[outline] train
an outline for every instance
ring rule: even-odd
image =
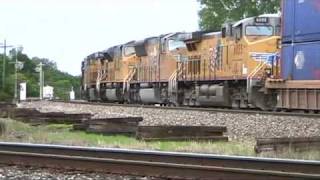
[[[291,8],[301,9],[300,4],[305,9],[319,7],[315,0],[303,1],[283,1],[282,9],[284,9],[282,15],[276,14],[266,14],[254,17],[246,18],[236,22],[227,22],[223,24],[219,32],[198,31],[194,32],[176,32],[129,42],[111,47],[105,50],[94,53],[86,57],[82,63],[82,92],[88,101],[97,101],[140,104],[154,104],[180,106],[220,107],[229,108],[256,108],[264,110],[285,109],[320,110],[319,100],[320,96],[319,92],[320,88],[319,77],[320,73],[316,73],[316,78],[308,76],[304,79],[299,79],[295,76],[301,76],[292,69],[292,65],[308,59],[304,55],[304,50],[297,50],[298,55],[293,56],[296,45],[294,40],[290,41],[290,34],[295,32],[287,32],[291,21],[298,17],[293,16]],[[308,73],[310,65],[298,69]],[[320,71],[319,64],[311,68],[316,68]],[[310,46],[309,41],[300,43],[306,43]],[[304,10],[303,12],[310,13],[310,11]]]

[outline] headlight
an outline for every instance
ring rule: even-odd
[[[281,39],[277,39],[277,48],[280,49],[281,49],[281,43],[282,45]]]

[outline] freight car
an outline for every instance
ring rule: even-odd
[[[158,103],[163,104],[198,106],[219,106],[241,108],[251,107],[265,109],[274,107],[276,103],[276,95],[264,87],[265,80],[269,77],[278,76],[279,66],[277,59],[279,51],[280,33],[280,17],[276,15],[262,15],[257,17],[248,18],[234,23],[226,23],[223,27],[221,32],[213,32],[173,33],[147,38],[141,41],[134,41],[114,47],[87,57],[84,62],[83,75],[83,88],[90,100],[100,99],[106,101],[135,103],[152,104]]]
[[[281,59],[281,77],[278,79],[268,79],[266,85],[269,90],[274,90],[278,96],[278,101],[277,108],[281,109],[319,111],[320,109],[320,26],[317,22],[320,18],[320,0],[284,0],[282,7],[283,10],[282,15],[283,25]]]

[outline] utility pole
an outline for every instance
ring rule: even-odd
[[[15,55],[11,54],[9,55],[12,55],[12,61],[14,56],[15,58],[15,62],[9,62],[10,64],[14,64],[15,70],[15,74],[14,91],[14,102],[17,102],[18,100],[18,89],[17,91],[18,85],[18,70],[21,70],[23,67],[23,63],[18,61],[18,52],[19,50],[23,51],[19,48],[22,48],[22,46],[16,46],[13,48],[14,50]]]
[[[3,62],[2,67],[3,65],[2,70],[2,87],[1,87],[4,92],[5,86],[5,76],[6,72],[5,74],[6,70],[6,48],[10,47],[14,47],[12,46],[7,46],[6,44],[6,40],[4,40],[4,42],[2,46],[0,46],[2,48],[4,48],[3,58]]]
[[[38,66],[37,66],[35,70],[37,71],[35,72],[39,72],[39,88],[40,86],[39,93],[39,99],[42,100],[43,98],[43,88],[44,80],[43,65],[41,61]]]
[[[42,62],[40,62],[39,67],[39,75],[40,73],[39,77],[40,91],[40,97],[39,97],[41,101],[43,98],[43,78],[44,80],[43,75],[43,66]]]
[[[5,73],[6,67],[5,69],[6,61],[5,63],[6,57],[6,40],[4,40],[4,47],[3,45],[4,49],[3,64],[2,79],[2,88],[4,92],[5,86]]]
[[[15,57],[16,55],[15,60],[15,78],[14,93],[14,100],[17,101],[17,89],[18,77],[17,72],[18,64],[18,60],[17,55],[18,57],[18,51],[17,53],[18,49],[16,47],[15,52]]]

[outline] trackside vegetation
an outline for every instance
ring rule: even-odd
[[[99,147],[122,148],[133,149],[165,151],[188,152],[203,153],[229,155],[250,156],[254,156],[278,158],[301,159],[320,160],[320,151],[298,152],[289,151],[278,153],[270,152],[259,154],[255,154],[254,149],[254,142],[246,141],[214,142],[177,141],[153,141],[151,142],[139,141],[132,137],[118,135],[112,136],[97,134],[87,133],[79,131],[72,131],[71,125],[60,125],[56,124],[36,126],[32,126],[31,125],[8,119],[2,119],[1,122],[5,122],[7,131],[0,137],[0,141],[36,143],[51,144],[69,145],[84,146]]]

